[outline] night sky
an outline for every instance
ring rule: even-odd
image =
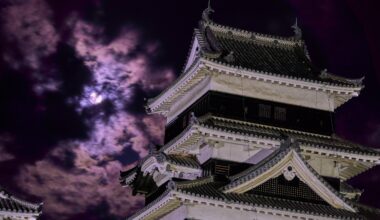
[[[207,0],[183,1],[75,0],[0,0],[0,185],[21,198],[36,202],[44,202],[43,219],[123,219],[143,205],[143,199],[131,196],[130,189],[121,187],[118,180],[120,171],[133,167],[138,159],[147,154],[149,143],[161,144],[163,135],[164,121],[161,117],[144,114],[144,99],[153,97],[165,88],[179,75],[187,55],[193,31],[201,17],[202,10],[207,6]],[[211,18],[218,23],[263,33],[285,36],[293,35],[291,27],[297,17],[313,62],[318,66],[338,75],[353,78],[365,77],[365,88],[359,96],[338,109],[335,118],[335,131],[339,136],[370,147],[380,148],[380,2],[376,0],[302,0],[220,1],[213,0],[211,5],[216,11]],[[380,168],[374,168],[350,181],[354,186],[364,190],[361,202],[380,208]]]

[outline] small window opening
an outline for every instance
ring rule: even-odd
[[[263,104],[259,104],[259,117],[266,118],[270,118],[271,116],[271,106],[269,105]]]
[[[286,119],[286,108],[280,107],[275,107],[274,112],[274,116],[275,120],[285,121]]]

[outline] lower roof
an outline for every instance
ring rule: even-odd
[[[281,210],[295,212],[312,215],[331,217],[338,219],[366,219],[359,214],[345,210],[335,208],[329,205],[310,203],[286,199],[267,196],[243,193],[244,194],[232,193],[223,193],[219,188],[226,184],[223,180],[219,180],[213,176],[209,177],[193,181],[189,181],[176,183],[177,185],[177,191],[198,197],[224,201],[241,204],[245,204],[263,208],[268,208]]]
[[[240,134],[244,134],[250,136],[257,136],[264,137],[270,139],[277,139],[279,140],[284,139],[285,136],[289,136],[299,141],[299,143],[303,145],[312,146],[323,149],[333,150],[350,153],[356,153],[368,155],[373,156],[380,156],[380,151],[360,145],[341,138],[335,135],[330,136],[322,135],[311,133],[276,127],[230,119],[229,119],[210,115],[199,119],[200,125],[217,130],[225,131]]]

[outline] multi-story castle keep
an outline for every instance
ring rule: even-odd
[[[210,6],[204,12],[199,27],[195,29],[189,54],[182,74],[172,85],[155,98],[148,101],[147,107],[148,113],[161,114],[167,118],[164,145],[153,150],[132,169],[121,173],[121,184],[132,188],[134,194],[144,194],[146,205],[129,219],[159,219],[172,220],[195,219],[199,220],[212,219],[222,220],[297,219],[303,220],[328,219],[377,219],[378,211],[357,203],[362,191],[349,186],[346,181],[378,164],[380,160],[380,152],[362,146],[340,138],[334,134],[333,119],[335,109],[359,94],[363,87],[362,80],[353,80],[340,77],[315,67],[310,59],[298,25],[294,25],[295,36],[288,38],[265,35],[224,26],[211,21],[208,16],[211,10]]]

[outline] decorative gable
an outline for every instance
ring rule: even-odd
[[[299,153],[299,145],[291,139],[288,139],[288,141],[282,144],[279,150],[276,151],[258,164],[247,170],[235,176],[231,177],[231,183],[223,187],[224,193],[237,193],[239,194],[248,192],[260,187],[271,179],[280,177],[290,182],[297,178],[298,178],[327,203],[335,208],[344,209],[349,211],[356,212],[356,209],[320,176],[304,161]]]
[[[282,198],[290,200],[300,201],[319,204],[327,204],[322,198],[305,183],[303,182],[296,176],[290,181],[286,179],[284,175],[281,175],[277,177],[270,179],[264,183],[246,192],[248,194],[253,194],[258,195],[269,196],[278,198]]]
[[[201,45],[199,43],[199,39],[198,34],[196,31],[193,36],[192,42],[188,56],[185,64],[183,72],[186,72],[189,68],[194,62],[197,57],[199,57],[199,54],[201,49]]]

